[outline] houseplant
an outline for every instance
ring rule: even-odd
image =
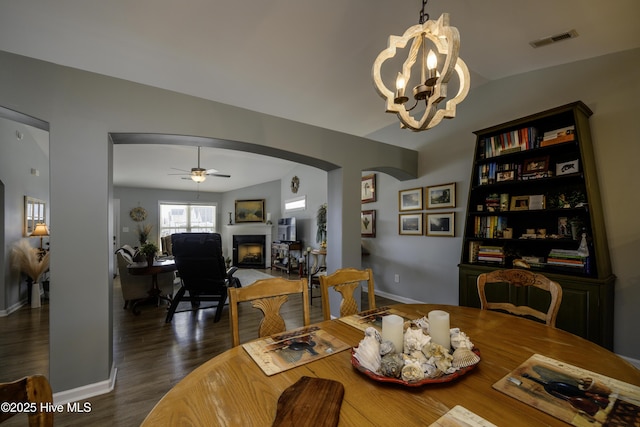
[[[327,230],[326,226],[327,218],[327,204],[325,203],[318,208],[316,219],[317,221],[317,230],[316,241],[321,244],[321,247],[324,248],[326,247],[326,240]]]
[[[153,263],[155,256],[159,251],[158,247],[155,243],[151,242],[147,242],[141,246],[140,251],[145,257],[149,266],[153,265]]]

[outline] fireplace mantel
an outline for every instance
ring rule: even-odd
[[[224,225],[224,239],[225,243],[224,248],[225,248],[224,255],[225,257],[232,257],[233,245],[233,235],[265,235],[266,262],[266,268],[271,268],[271,249],[273,225],[262,223],[248,223],[244,224]]]

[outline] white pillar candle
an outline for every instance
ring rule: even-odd
[[[428,312],[429,328],[429,333],[433,342],[443,346],[445,349],[450,350],[450,322],[449,313],[441,310],[436,310]]]
[[[392,315],[383,316],[382,321],[382,333],[381,335],[383,340],[387,340],[392,342],[397,353],[403,353],[404,333],[404,319],[400,316],[392,314]]]

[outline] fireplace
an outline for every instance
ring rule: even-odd
[[[242,268],[266,268],[266,249],[265,245],[266,241],[265,235],[233,235],[233,241],[232,245],[233,249],[233,265]]]

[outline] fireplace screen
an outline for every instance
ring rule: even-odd
[[[233,265],[246,268],[265,268],[265,235],[235,235],[233,238]]]

